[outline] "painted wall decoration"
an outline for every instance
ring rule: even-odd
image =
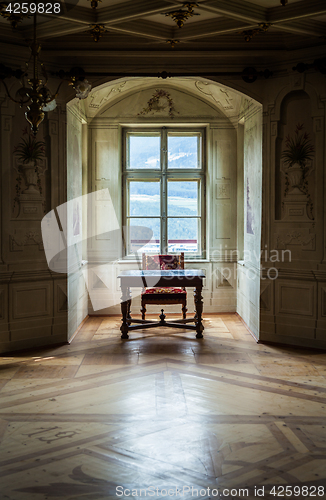
[[[73,141],[73,167],[75,175],[74,176],[74,180],[72,188],[73,210],[73,236],[78,236],[81,231],[81,211],[80,202],[79,198],[82,193],[80,191],[80,180],[78,174],[78,170],[80,167],[80,147],[77,135],[75,133]]]
[[[255,223],[254,206],[255,186],[254,184],[256,164],[255,157],[255,146],[254,137],[251,132],[247,145],[246,152],[247,159],[246,180],[246,230],[247,234],[255,234],[255,229],[254,231]]]
[[[247,234],[254,234],[254,217],[253,210],[250,198],[250,191],[249,176],[247,179],[247,221],[246,228]]]
[[[174,102],[169,92],[162,89],[156,89],[153,95],[149,100],[146,107],[137,115],[147,115],[151,113],[154,113],[168,111],[168,116],[173,117],[177,112],[175,108]]]

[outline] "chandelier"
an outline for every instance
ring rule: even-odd
[[[0,64],[0,78],[6,90],[8,97],[22,107],[26,106],[25,116],[31,127],[32,132],[34,136],[37,134],[39,126],[45,117],[45,113],[56,109],[56,99],[63,81],[59,85],[54,95],[47,86],[48,80],[48,76],[44,64],[39,57],[41,46],[36,37],[36,14],[34,14],[34,24],[33,39],[30,44],[31,56],[29,60],[26,64],[26,71],[15,70]],[[88,95],[91,89],[91,85],[85,77],[85,74],[82,68],[72,68],[69,73],[62,72],[61,77],[69,82],[76,92],[76,97],[80,99],[85,99]],[[16,94],[15,98],[11,96],[4,79],[10,77],[15,77],[20,80],[21,86]]]

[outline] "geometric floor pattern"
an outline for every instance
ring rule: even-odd
[[[0,500],[86,500],[128,498],[236,498],[265,499],[288,498],[326,498],[326,352],[287,347],[257,344],[235,314],[205,316],[204,339],[196,339],[193,331],[165,329],[131,331],[129,341],[120,341],[120,317],[89,318],[70,345],[6,355],[0,360],[0,478]]]

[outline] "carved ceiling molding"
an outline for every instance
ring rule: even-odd
[[[89,97],[90,102],[89,103],[88,107],[94,109],[98,109],[102,106],[116,93],[118,94],[123,92],[126,88],[127,81],[124,81],[111,87],[106,95],[102,96],[101,94],[102,94],[101,90],[93,92]]]
[[[230,96],[231,92],[220,87],[215,89],[215,93],[219,93],[221,98],[216,98],[212,91],[208,89],[212,84],[208,82],[199,81],[195,81],[195,86],[197,90],[203,94],[212,98],[216,104],[223,108],[226,112],[234,109],[234,105],[232,103],[234,99]]]

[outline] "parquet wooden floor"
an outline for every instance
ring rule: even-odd
[[[193,331],[162,329],[131,332],[129,341],[120,341],[120,318],[90,318],[70,345],[2,356],[0,375],[1,400],[0,404],[1,500],[75,499],[84,500],[127,498],[266,498],[326,498],[326,354],[319,351],[256,344],[236,314],[206,316],[204,338],[197,341]],[[279,495],[287,485],[287,494]]]

